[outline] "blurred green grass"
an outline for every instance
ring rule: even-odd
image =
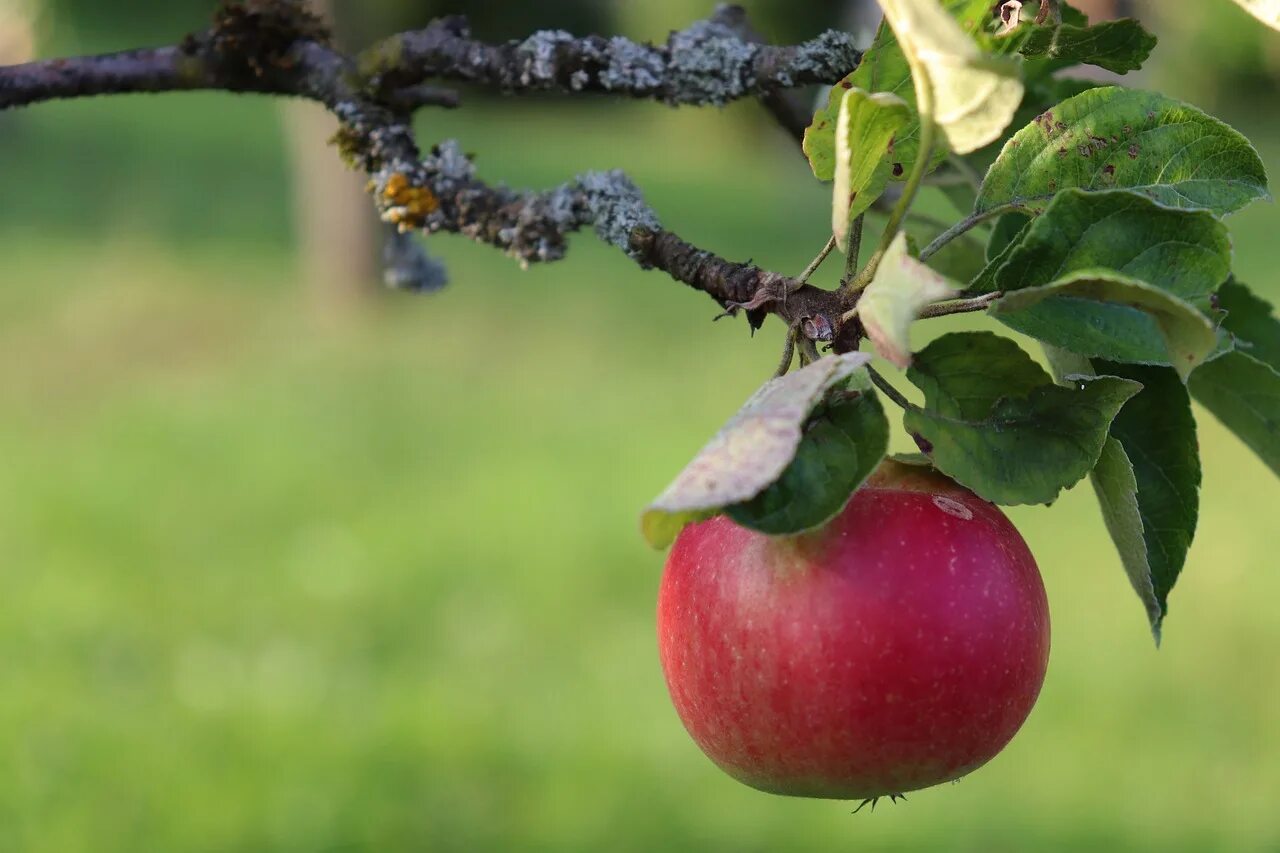
[[[566,262],[522,272],[492,251],[452,237],[430,241],[451,268],[453,287],[430,299],[395,295],[340,328],[314,321],[290,256],[286,172],[271,104],[204,95],[47,106],[6,127],[0,224],[0,471],[0,757],[0,851],[865,849],[1036,850],[1272,850],[1280,848],[1280,696],[1274,518],[1280,486],[1207,415],[1200,420],[1206,471],[1200,532],[1173,602],[1163,650],[1155,652],[1086,486],[1052,508],[1011,511],[1039,558],[1049,591],[1056,635],[1048,681],[1033,717],[1007,751],[969,779],[854,818],[845,804],[769,798],[729,781],[697,752],[668,704],[656,659],[652,612],[662,559],[637,536],[637,512],[773,368],[780,331],[772,325],[752,340],[741,321],[711,324],[711,302],[579,235]],[[671,227],[697,243],[774,268],[798,270],[824,239],[824,197],[787,141],[751,119],[752,105],[698,113],[596,103],[549,112],[522,102],[423,118],[424,133],[459,136],[487,177],[539,187],[586,168],[627,167]],[[1231,220],[1240,275],[1275,298],[1276,208],[1262,205]],[[1243,117],[1270,164],[1280,163],[1280,139],[1258,114]]]

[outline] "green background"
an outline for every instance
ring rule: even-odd
[[[652,611],[663,559],[639,538],[638,512],[775,366],[782,333],[774,320],[752,340],[742,320],[714,323],[712,302],[581,234],[564,262],[524,271],[492,250],[453,236],[429,241],[451,269],[451,288],[430,298],[391,293],[337,321],[317,318],[291,249],[288,174],[276,104],[205,93],[48,105],[0,120],[0,851],[608,850],[705,849],[772,850],[1280,849],[1280,636],[1276,517],[1280,484],[1233,438],[1202,412],[1203,517],[1157,653],[1086,484],[1052,507],[1010,511],[1039,559],[1051,601],[1055,646],[1039,706],[1010,748],[969,778],[854,817],[848,804],[767,797],[728,779],[698,753],[669,706],[657,662]],[[653,104],[476,99],[460,113],[423,113],[423,138],[458,136],[487,179],[544,187],[588,168],[627,168],[671,229],[701,246],[794,274],[825,240],[828,199],[790,143],[752,105],[678,113]],[[1238,99],[1222,96],[1175,54],[1146,83],[1198,101],[1244,129],[1280,173],[1274,80]],[[1280,298],[1277,208],[1260,204],[1230,219],[1239,276],[1272,300]],[[925,324],[917,343],[946,328],[992,326],[982,320]]]

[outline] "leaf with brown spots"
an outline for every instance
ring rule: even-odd
[[[1042,213],[1056,192],[1073,186],[1088,190],[1132,189],[1167,207],[1210,210],[1217,215],[1228,215],[1254,200],[1270,198],[1265,169],[1256,151],[1239,132],[1195,108],[1155,93],[1115,87],[1101,87],[1086,91],[1057,105],[1011,137],[986,175],[974,209],[980,215],[1006,209],[1020,209],[1032,214]]]

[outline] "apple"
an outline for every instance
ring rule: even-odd
[[[740,526],[722,515],[685,528],[672,548],[661,583],[657,615],[661,662],[674,706],[693,739],[712,760],[734,778],[762,791],[797,796],[862,800],[898,794],[958,779],[991,759],[1011,740],[1033,707],[1045,675],[1050,645],[1049,615],[1043,583],[1027,544],[1000,510],[929,467],[885,461],[835,518],[818,530],[791,537],[771,537]]]

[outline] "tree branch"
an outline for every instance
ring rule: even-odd
[[[735,26],[744,15],[722,6],[713,17],[672,33],[664,46],[632,42],[622,37],[575,36],[563,31],[540,31],[524,39],[493,45],[473,40],[465,19],[458,17],[439,19],[423,30],[397,34],[368,48],[357,57],[358,74],[374,91],[387,92],[433,78],[472,82],[515,93],[552,90],[607,93],[657,100],[670,104],[722,105],[739,98],[772,95],[777,89],[838,80],[856,65],[860,55],[849,36],[833,30],[797,46],[771,46],[744,39]]]
[[[588,226],[645,268],[655,268],[709,295],[731,312],[744,308],[757,326],[767,310],[800,327],[806,340],[830,340],[840,322],[839,296],[788,277],[702,251],[663,228],[637,188],[619,171],[588,173],[551,190],[535,193],[488,185],[476,177],[472,163],[451,140],[421,155],[408,114],[420,104],[456,105],[454,94],[421,85],[426,76],[488,84],[510,92],[555,89],[610,92],[678,104],[721,104],[742,96],[777,97],[783,87],[838,80],[856,64],[859,55],[846,36],[831,32],[796,47],[758,45],[740,9],[721,6],[713,17],[673,34],[663,48],[595,36],[578,40],[560,32],[541,32],[521,41],[492,46],[472,40],[460,18],[445,19],[417,32],[392,37],[353,59],[331,48],[327,28],[297,0],[250,0],[222,4],[208,33],[188,37],[177,46],[0,67],[0,110],[52,99],[104,94],[212,89],[305,97],[325,104],[342,123],[334,141],[346,162],[370,175],[369,189],[382,217],[402,233],[412,231],[460,233],[503,250],[525,264],[559,259],[565,254],[568,235]],[[441,270],[400,238],[388,247],[394,281],[412,281],[417,289],[434,289],[442,280]],[[795,134],[800,118],[774,110]]]

